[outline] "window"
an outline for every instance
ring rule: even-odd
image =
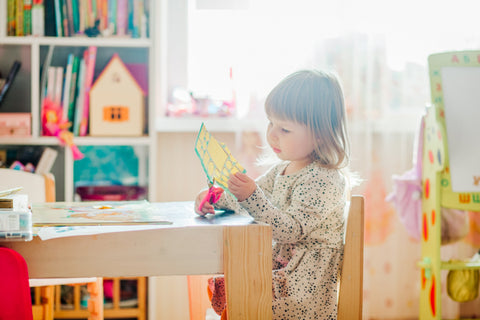
[[[401,114],[418,114],[430,100],[427,59],[428,55],[443,51],[476,49],[480,48],[480,40],[474,28],[476,0],[462,0],[446,3],[432,0],[424,1],[407,0],[394,2],[377,0],[359,1],[352,0],[338,1],[301,0],[293,2],[286,0],[252,0],[248,1],[184,0],[187,26],[185,33],[185,88],[196,95],[228,100],[234,95],[236,100],[235,116],[241,118],[257,116],[270,89],[282,78],[293,71],[303,68],[315,68],[333,70],[338,73],[343,83],[348,111],[352,119],[373,120]]]

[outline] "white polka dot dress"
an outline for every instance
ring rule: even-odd
[[[273,249],[273,319],[303,319],[336,319],[337,309],[337,279],[342,260],[344,224],[344,211],[346,203],[345,179],[339,170],[322,168],[315,162],[290,175],[282,175],[289,162],[284,162],[275,166],[257,180],[257,189],[248,199],[239,203],[229,193],[222,197],[215,207],[233,209],[240,213],[245,211],[257,220],[272,226],[274,244]]]

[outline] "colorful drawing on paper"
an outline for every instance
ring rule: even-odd
[[[226,190],[228,190],[227,182],[230,175],[239,172],[245,172],[245,170],[233,156],[225,144],[217,141],[207,130],[203,122],[197,136],[195,146],[195,150],[210,183],[215,179],[215,182]]]
[[[44,203],[33,204],[32,209],[32,220],[34,226],[66,226],[97,225],[130,224],[170,224],[170,222],[160,217],[155,215],[155,211],[148,201],[116,201],[109,202],[104,201],[100,202],[66,202]]]

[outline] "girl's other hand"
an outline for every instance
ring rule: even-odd
[[[256,184],[254,180],[245,174],[240,172],[238,172],[233,175],[231,175],[228,181],[228,187],[230,192],[236,197],[239,202],[243,201],[250,197],[256,189]]]
[[[202,202],[202,201],[208,192],[208,190],[202,190],[197,196],[195,200],[194,208],[196,213],[201,216],[204,216],[209,213],[214,214],[215,213],[214,208],[214,206],[207,201],[206,200],[200,209],[199,207]]]

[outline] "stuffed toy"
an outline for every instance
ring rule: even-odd
[[[71,123],[63,119],[62,114],[62,110],[60,106],[56,104],[48,98],[45,98],[42,110],[42,130],[44,136],[54,136],[58,138],[62,145],[67,145],[71,149],[74,160],[78,160],[83,158],[84,156],[78,148],[73,141],[73,133],[67,130],[71,125]]]

